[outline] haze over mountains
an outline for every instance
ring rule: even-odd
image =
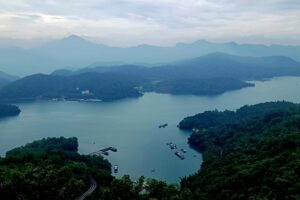
[[[18,79],[18,78],[17,76],[13,76],[5,73],[1,71],[0,72],[0,88],[10,83],[11,82],[12,82]]]
[[[57,69],[66,68],[78,69],[90,65],[94,66],[124,64],[133,64],[154,65],[164,63],[175,62],[180,60],[189,59],[216,52],[221,52],[234,55],[247,56],[286,56],[294,59],[300,61],[300,46],[270,45],[272,46],[248,44],[238,44],[234,42],[224,43],[214,43],[204,40],[200,40],[190,44],[180,43],[173,47],[164,47],[145,45],[136,46],[127,48],[111,47],[104,45],[94,43],[72,34],[71,36],[59,40],[55,40],[37,47],[26,49],[17,47],[9,48],[0,48],[0,64],[1,70],[11,74],[22,76],[38,73],[49,73]]]

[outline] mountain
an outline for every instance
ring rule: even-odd
[[[8,81],[14,81],[18,79],[19,79],[19,77],[8,74],[4,72],[0,71],[0,78],[3,79],[7,80]]]
[[[0,88],[1,88],[6,85],[9,84],[9,81],[8,81],[4,79],[0,78]]]
[[[190,59],[211,53],[217,52],[221,52],[234,55],[245,56],[286,56],[296,60],[300,61],[300,46],[270,45],[272,46],[248,44],[238,44],[234,42],[224,43],[215,43],[204,40],[200,40],[190,44],[180,43],[171,47],[165,47],[146,45],[141,45],[127,48],[113,47],[94,43],[75,35],[70,36],[62,39],[51,41],[42,45],[28,49],[18,48],[0,48],[0,63],[1,69],[10,73],[24,76],[35,73],[49,73],[57,69],[66,68],[81,68],[90,65],[115,65],[116,63],[129,64],[145,63],[142,65],[148,65],[152,66],[158,63],[168,63],[186,59]]]
[[[245,56],[238,56],[221,53],[212,53],[210,54],[191,59],[175,62],[154,67],[147,67],[135,65],[121,65],[106,67],[108,66],[89,67],[78,70],[72,72],[68,71],[67,75],[74,75],[89,72],[105,73],[103,72],[121,73],[125,75],[132,75],[153,80],[196,79],[218,78],[222,77],[231,78],[242,80],[255,80],[269,78],[279,76],[300,76],[300,63],[290,58],[282,56],[255,57]]]
[[[235,56],[222,53],[215,53],[192,59],[155,67],[146,67],[134,65],[126,65],[106,67],[85,68],[77,71],[63,70],[54,71],[51,75],[36,74],[16,81],[0,89],[0,100],[16,100],[42,98],[62,98],[78,100],[83,99],[100,99],[103,101],[111,101],[129,97],[138,97],[142,95],[141,92],[153,92],[174,94],[215,95],[223,93],[227,91],[253,86],[254,85],[244,81],[251,80],[257,80],[279,76],[300,76],[300,63],[293,60],[287,57],[278,56],[266,57],[249,57]]]
[[[88,100],[92,101],[96,100],[107,101],[111,101],[126,98],[138,97],[142,95],[135,87],[136,80],[129,79],[116,75],[92,73],[87,73],[69,77],[39,74],[32,75],[18,80],[0,89],[0,100],[5,101],[34,100],[38,98],[43,99],[56,99],[61,98],[71,100]]]

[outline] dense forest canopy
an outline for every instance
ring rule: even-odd
[[[187,188],[193,191],[193,199],[268,199],[300,199],[300,144],[300,105],[286,102],[274,102],[242,107],[235,112],[228,111],[222,112],[215,111],[211,112],[206,112],[185,119],[180,123],[180,127],[187,129],[193,129],[193,133],[189,139],[189,142],[193,148],[197,149],[203,153],[204,158],[204,162],[199,173],[193,176],[184,179],[181,184],[182,189]]]

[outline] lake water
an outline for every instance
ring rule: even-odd
[[[6,151],[34,140],[46,137],[56,137],[60,136],[71,137],[76,136],[79,140],[79,153],[87,154],[108,146],[116,147],[119,151],[111,154],[107,157],[110,163],[119,165],[118,177],[128,173],[134,180],[142,175],[160,179],[173,183],[178,183],[181,177],[195,173],[200,168],[202,161],[201,155],[187,146],[187,139],[190,133],[181,131],[176,126],[183,118],[207,110],[217,109],[222,110],[227,109],[234,110],[246,104],[254,104],[267,101],[284,100],[295,102],[300,102],[300,77],[281,77],[263,82],[254,82],[257,86],[225,93],[214,97],[200,96],[190,96],[186,95],[176,96],[164,94],[148,93],[137,99],[128,99],[110,103],[67,102],[41,101],[26,103],[19,103],[18,106],[22,109],[22,113],[17,117],[8,118],[0,120],[0,155],[4,155]],[[165,143],[174,142],[179,148],[185,148],[187,151],[185,160],[180,160]],[[158,124],[169,123],[168,127],[159,129]]]

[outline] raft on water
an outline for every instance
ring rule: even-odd
[[[181,160],[185,159],[184,155],[183,155],[176,151],[175,154],[175,155],[181,159]]]

